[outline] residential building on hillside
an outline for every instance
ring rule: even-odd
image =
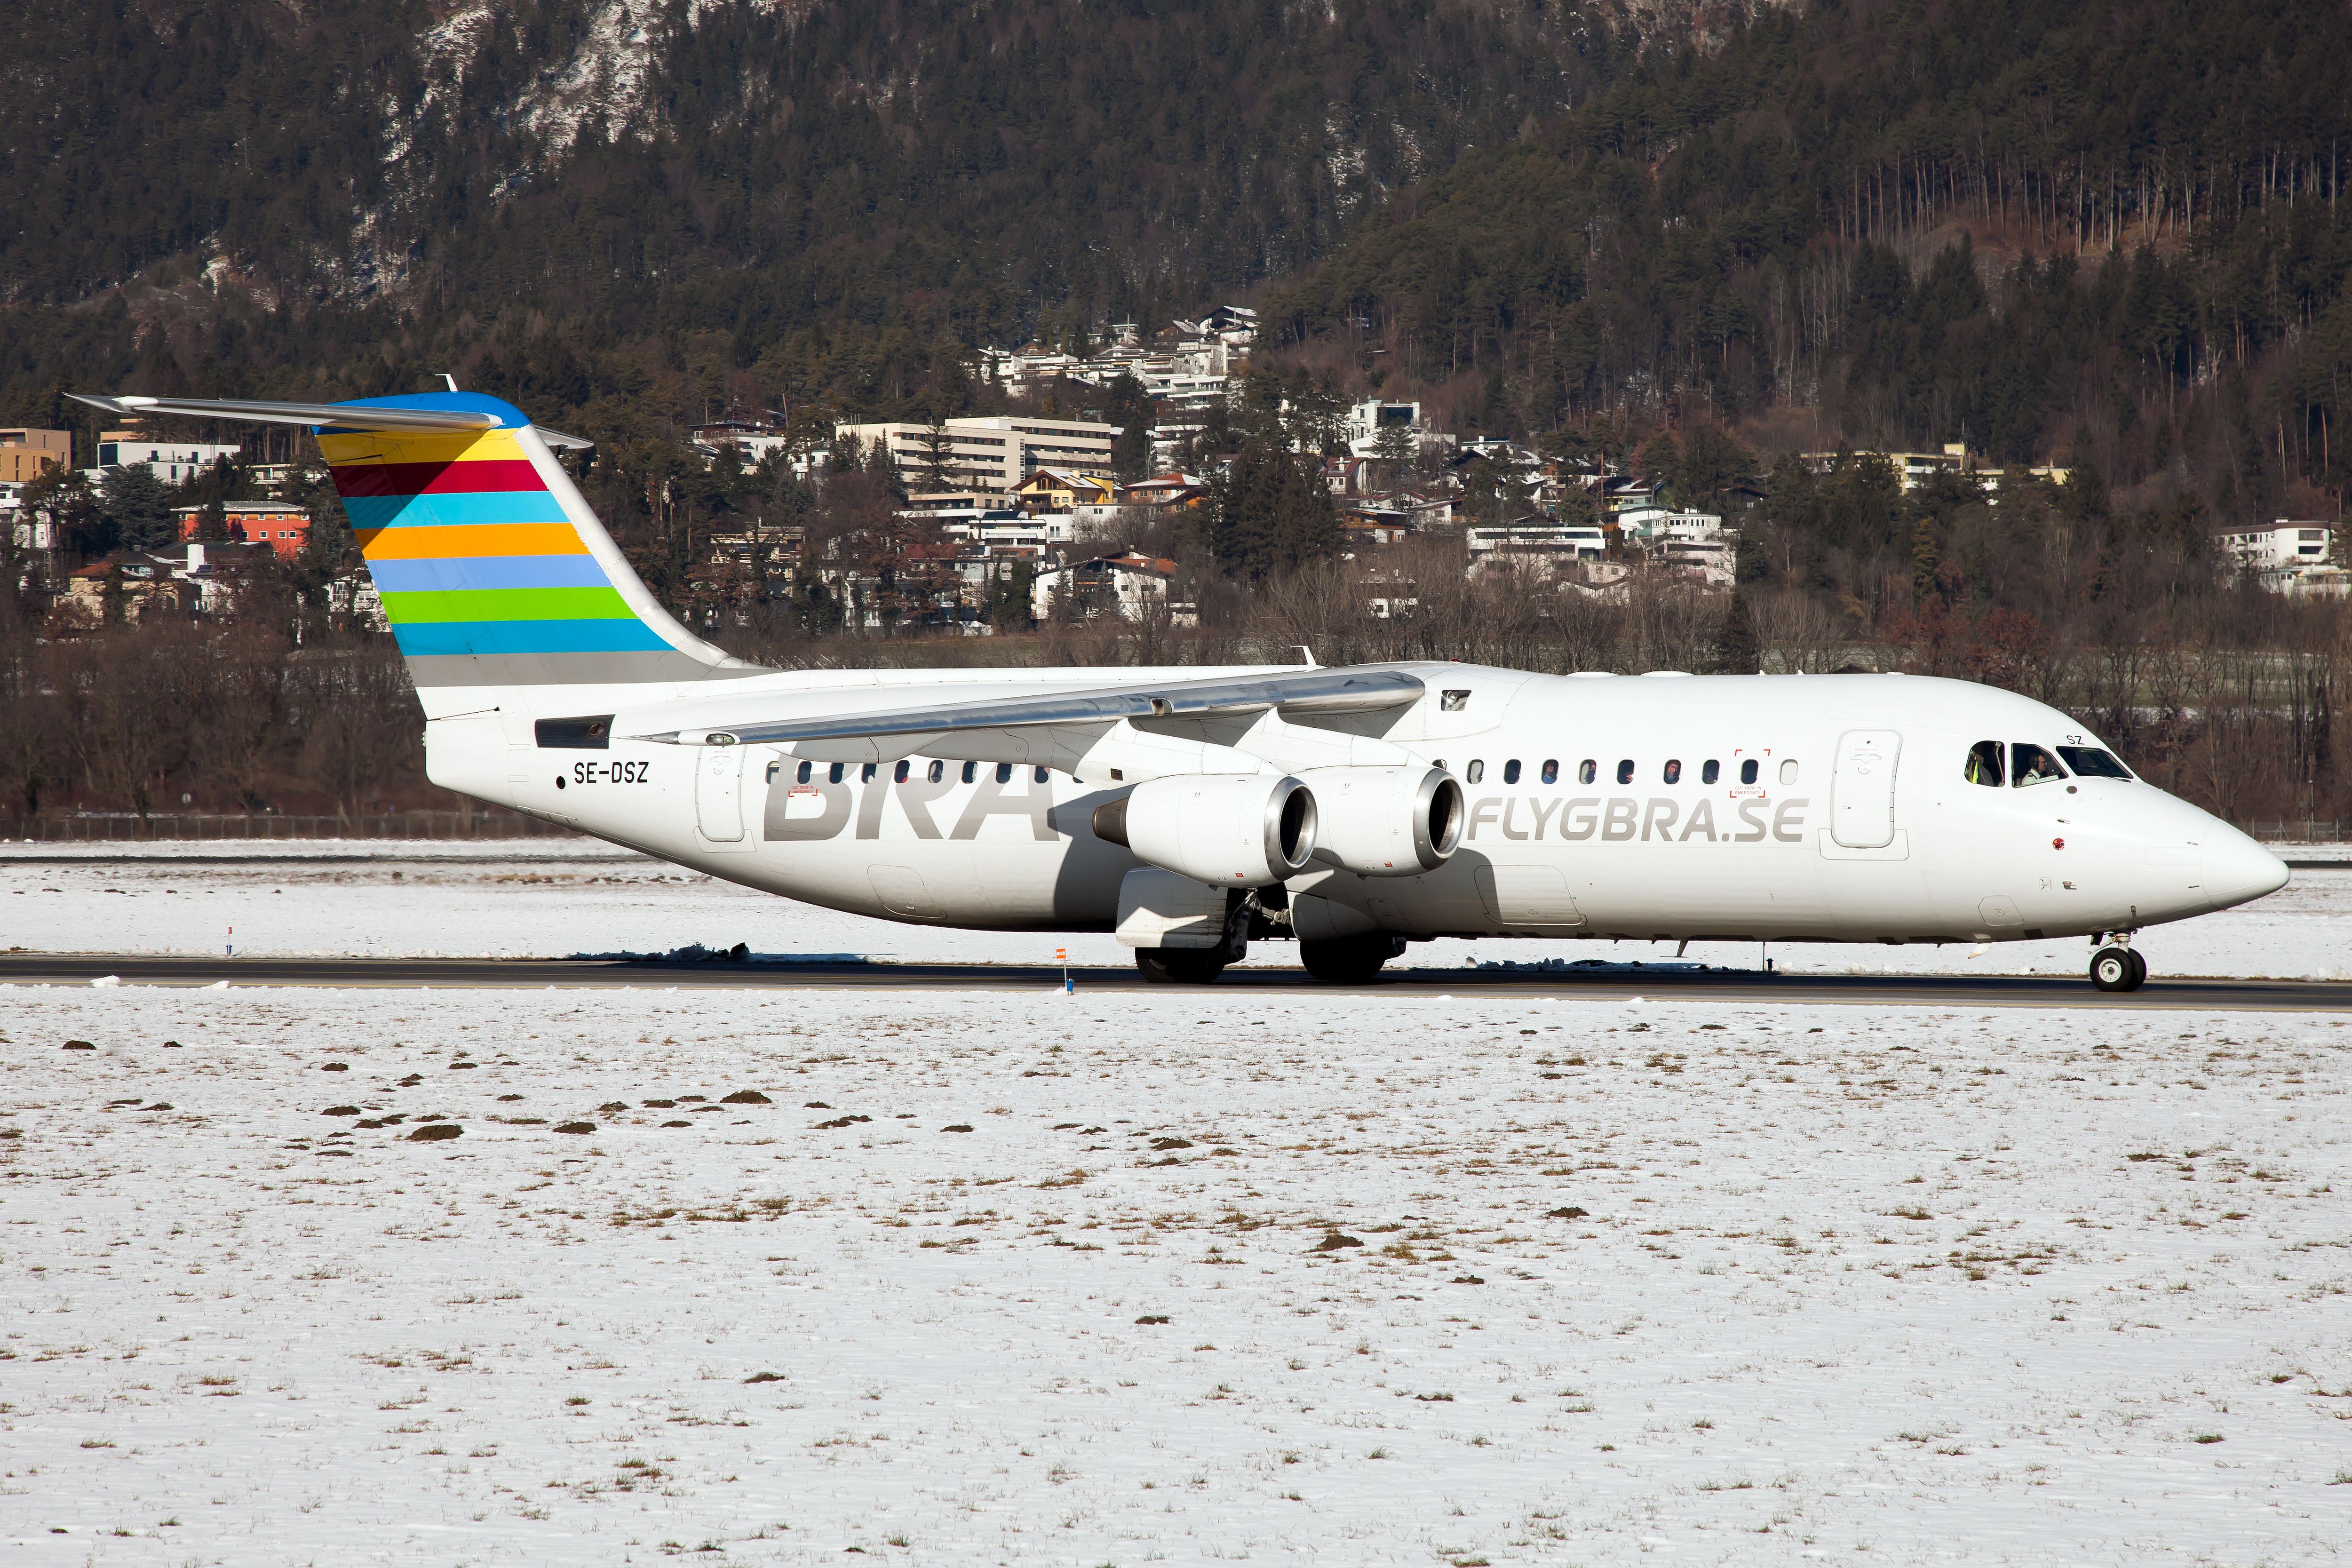
[[[1607,536],[1601,524],[1580,521],[1564,522],[1538,512],[1503,522],[1469,524],[1463,532],[1474,567],[1483,558],[1499,553],[1576,560],[1607,555]]]
[[[1613,519],[1628,538],[1648,542],[1676,539],[1692,541],[1709,540],[1724,532],[1724,521],[1720,514],[1695,511],[1678,511],[1654,506],[1622,510]]]
[[[69,432],[29,427],[0,427],[0,483],[23,483],[36,479],[47,468],[68,467],[71,460],[71,439]]]
[[[939,454],[951,488],[1006,497],[1028,476],[1044,467],[1106,473],[1111,471],[1111,447],[1122,428],[1096,421],[1048,419],[1027,416],[961,417],[943,422],[944,449]],[[838,426],[835,437],[853,436],[869,447],[881,442],[903,482],[918,482],[931,458],[931,427],[917,423],[896,422]]]
[[[1937,474],[1958,474],[1973,478],[1990,493],[1998,491],[2002,471],[1999,465],[1983,463],[1967,449],[1965,443],[1945,443],[1937,453],[1853,449],[1845,455],[1856,458],[1876,457],[1886,460],[1894,469],[1903,491],[1906,493]],[[1798,454],[1801,462],[1817,475],[1832,471],[1841,453],[1817,451]],[[2039,465],[2027,468],[2028,476],[2064,485],[2071,470],[2063,466]]]
[[[1080,505],[1101,507],[1112,504],[1118,486],[1111,476],[1085,474],[1056,468],[1042,468],[1030,474],[1013,487],[1013,495],[1017,503],[1035,512],[1066,512]]]
[[[54,607],[55,617],[63,626],[95,627],[111,621],[136,623],[152,616],[174,615],[183,606],[185,585],[180,579],[177,564],[169,557],[133,553],[86,564],[68,575],[65,592]]]
[[[1354,456],[1368,457],[1381,430],[1398,426],[1417,433],[1423,429],[1422,409],[1419,402],[1391,402],[1374,399],[1354,405],[1342,418],[1341,434]]]
[[[1042,622],[1060,615],[1088,618],[1112,614],[1124,620],[1136,622],[1159,606],[1169,605],[1170,586],[1176,567],[1173,561],[1132,553],[1076,562],[1036,574],[1032,583],[1033,614]],[[1176,606],[1170,606],[1171,616],[1181,619]]]
[[[1173,470],[1125,486],[1118,498],[1129,504],[1142,506],[1193,506],[1201,504],[1206,499],[1206,486],[1199,477]]]
[[[292,559],[307,543],[312,521],[307,508],[290,504],[262,502],[231,502],[223,508],[229,540],[269,544],[280,559]],[[204,507],[173,508],[176,523],[175,537],[183,542],[194,541],[203,524]]]
[[[967,542],[992,552],[1013,552],[1042,556],[1072,541],[1072,520],[1066,513],[1031,517],[1020,511],[1006,510],[970,514],[950,514],[941,526],[941,532],[948,540]]]
[[[1375,500],[1342,506],[1338,513],[1344,543],[1352,548],[1385,546],[1403,542],[1413,533],[1413,521],[1410,511]]]
[[[2216,531],[2215,544],[2262,586],[2274,592],[2341,595],[2347,592],[2348,574],[2331,562],[2336,526],[2325,521],[2280,519],[2268,525],[2239,525]]]
[[[2232,527],[2217,531],[2217,542],[2242,565],[2255,573],[2326,563],[2335,527],[2327,522],[2278,519],[2272,524]]]
[[[772,453],[790,454],[789,436],[782,426],[762,421],[728,419],[688,427],[689,443],[705,458],[715,458],[722,448],[731,449],[743,468],[755,468]]]
[[[240,445],[150,439],[139,431],[102,431],[98,444],[98,468],[89,471],[93,481],[101,479],[105,469],[116,467],[143,467],[166,484],[177,484],[194,479],[224,459],[235,461],[244,450]]]

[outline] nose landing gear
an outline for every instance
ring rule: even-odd
[[[2089,967],[2089,976],[2095,988],[2104,992],[2127,993],[2137,990],[2147,980],[2147,970],[2145,959],[2128,945],[2131,932],[2103,933],[2099,940],[2109,943],[2099,947],[2094,953]]]

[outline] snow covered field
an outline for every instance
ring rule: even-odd
[[[719,950],[744,942],[755,953],[862,955],[898,962],[1045,963],[1063,945],[1077,963],[1129,967],[1132,955],[1107,935],[972,932],[903,925],[799,905],[586,840],[544,840],[509,844],[391,845],[369,842],[258,845],[270,858],[228,866],[190,861],[190,853],[220,854],[223,846],[100,847],[0,867],[0,946],[50,952],[218,953],[233,940],[237,952],[272,955],[536,957],[617,951],[664,952],[696,942]],[[2289,888],[2247,907],[2143,932],[2138,942],[2156,975],[2352,979],[2352,863],[2344,868],[2298,869]],[[1790,972],[2083,973],[2088,944],[2071,940],[2001,944],[1971,956],[1970,948],[1773,947],[1772,961]],[[1671,957],[1673,944],[1515,942],[1419,943],[1405,961],[1418,968],[1486,962]],[[1695,944],[1695,961],[1757,967],[1761,955],[1753,944]],[[1255,964],[1296,964],[1290,943],[1260,943]],[[435,859],[333,863],[317,856],[413,855],[423,850]],[[128,847],[140,851],[133,864],[107,863]]]
[[[2352,1502],[2347,1027],[2329,1017],[1536,1003],[1412,994],[1314,998],[608,992],[385,993],[1,988],[0,1005],[0,1542],[24,1564],[701,1562],[1558,1563],[2297,1563],[2342,1561]],[[709,938],[731,894],[640,881],[503,898],[524,915],[641,910],[645,931]],[[152,941],[184,890],[104,900]],[[323,884],[356,910],[381,884]]]

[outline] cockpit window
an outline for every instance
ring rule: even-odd
[[[1971,747],[1963,773],[1967,782],[1982,786],[1998,787],[2003,784],[2002,744],[1997,742],[1982,741]]]
[[[2014,787],[2025,787],[2042,783],[2062,781],[2066,775],[2055,758],[2042,747],[2028,743],[2012,743],[2011,747],[2011,781]]]
[[[2110,778],[2128,781],[2133,777],[2126,768],[2109,752],[2095,747],[2059,746],[2056,751],[2077,776]]]

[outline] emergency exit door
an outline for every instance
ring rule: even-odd
[[[715,843],[737,843],[743,839],[744,828],[741,806],[744,750],[738,746],[704,746],[697,766],[696,804],[698,828],[702,837]]]
[[[1884,731],[1846,731],[1839,742],[1832,782],[1832,834],[1835,844],[1847,848],[1879,848],[1892,844],[1895,834],[1895,790],[1900,743],[1899,733]]]

